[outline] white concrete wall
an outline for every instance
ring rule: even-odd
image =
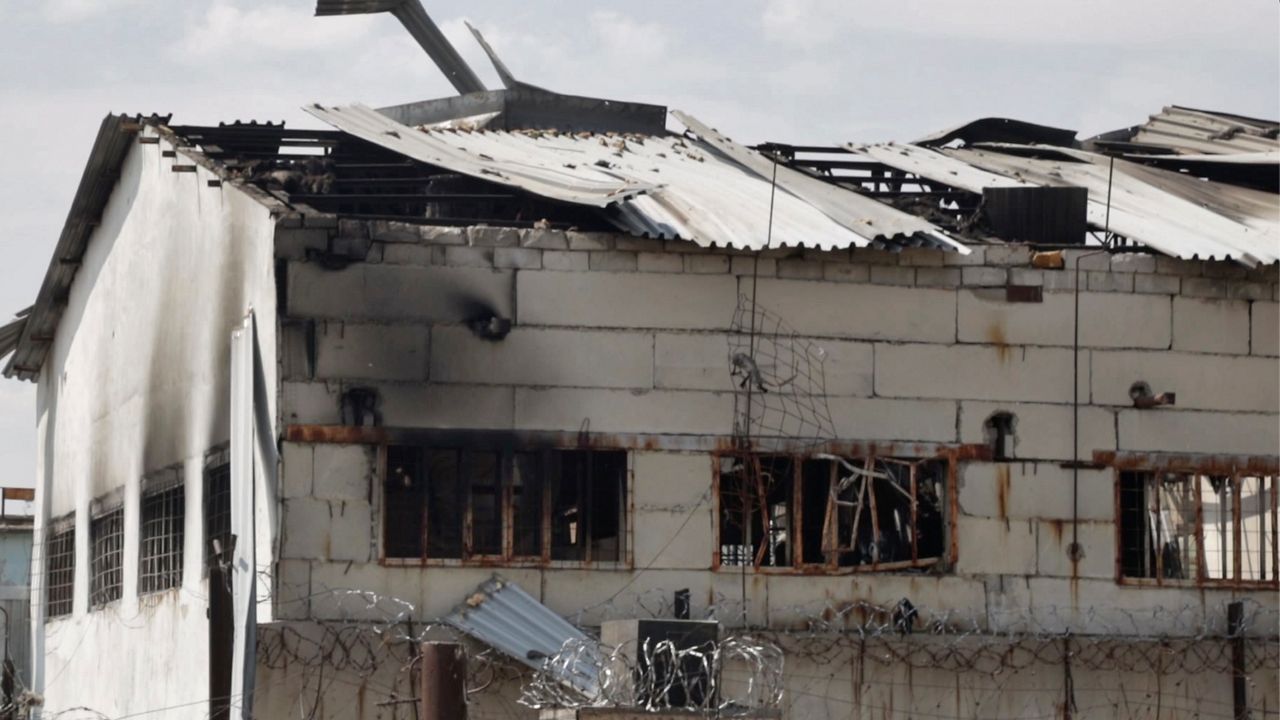
[[[75,613],[37,628],[36,691],[44,693],[46,714],[81,705],[113,717],[165,709],[164,717],[205,718],[207,691],[207,589],[203,576],[202,477],[204,452],[228,440],[229,333],[251,307],[258,313],[269,385],[275,386],[275,294],[272,253],[275,222],[266,208],[231,186],[211,187],[208,171],[173,173],[171,165],[192,163],[186,157],[163,158],[170,145],[136,144],[127,155],[117,186],[90,241],[41,378],[38,399],[40,453],[37,516],[41,525],[68,513],[77,513]],[[147,473],[181,463],[186,476],[185,574],[180,589],[139,599],[136,592],[138,571],[139,479]],[[89,504],[98,496],[125,487],[125,541],[123,599],[101,610],[89,610]],[[43,534],[38,528],[33,608],[43,619]]]
[[[1225,602],[1243,597],[1257,603],[1264,619],[1277,617],[1275,592],[1121,587],[1116,582],[1114,473],[1080,471],[1080,562],[1070,562],[1072,479],[1061,463],[1099,450],[1277,456],[1280,427],[1277,270],[1130,256],[1083,258],[1079,372],[1073,375],[1074,271],[1033,269],[1027,248],[995,246],[965,258],[933,251],[832,253],[770,250],[760,262],[759,302],[827,351],[827,386],[837,437],[852,441],[982,444],[984,420],[1002,410],[1018,418],[1009,463],[970,462],[958,469],[957,564],[945,573],[824,576],[713,571],[715,525],[709,454],[658,450],[633,453],[633,562],[636,569],[506,568],[503,574],[573,621],[593,626],[606,618],[668,611],[673,590],[691,589],[695,615],[776,628],[795,628],[828,610],[866,602],[891,606],[901,599],[987,632],[1178,634],[1225,624]],[[696,251],[690,245],[590,234],[485,229],[442,229],[343,222],[335,234],[373,240],[368,260],[334,272],[305,261],[307,247],[324,248],[330,233],[302,229],[283,235],[278,250],[289,262],[288,327],[282,337],[284,423],[338,425],[342,391],[356,385],[379,389],[383,424],[393,427],[579,431],[726,437],[732,430],[734,388],[728,375],[728,331],[738,295],[749,292],[755,263],[743,254]],[[364,446],[284,444],[284,550],[278,616],[338,625],[385,622],[384,610],[343,599],[342,588],[408,601],[418,623],[442,616],[494,569],[378,565],[379,500],[376,452]],[[1011,680],[971,674],[868,667],[861,685],[850,678],[851,657],[844,651],[819,660],[796,654],[791,669],[791,718],[903,716],[904,707],[948,717],[1052,716],[1060,701],[1062,667],[1031,665]],[[1123,704],[1113,672],[1080,668],[1077,701],[1087,717],[1156,717],[1153,709]],[[1190,681],[1186,674],[1159,680],[1175,688],[1160,718],[1221,709],[1225,676]],[[515,321],[511,334],[499,343],[478,340],[459,322],[474,300]],[[1179,397],[1174,408],[1134,410],[1127,389],[1138,379]],[[1044,287],[1044,303],[1006,303],[1005,283]],[[1254,698],[1276,705],[1274,669],[1257,676]],[[481,695],[481,717],[532,716]],[[1071,447],[1072,400],[1079,381],[1080,446]],[[1124,681],[1139,692],[1158,681],[1150,673]],[[989,686],[1016,687],[991,710]],[[306,323],[314,324],[314,363],[308,362]]]

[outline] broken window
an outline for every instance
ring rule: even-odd
[[[824,455],[796,458],[785,456],[743,455],[721,457],[719,488],[720,565],[727,566],[783,567],[812,566],[882,569],[920,567],[934,563],[944,555],[946,529],[943,510],[946,493],[946,462],[938,460],[913,461],[885,458],[844,458]]]
[[[124,517],[123,508],[117,508],[102,514],[91,521],[91,586],[90,605],[95,608],[104,606],[121,598],[123,582],[122,566],[124,529]]]
[[[166,489],[153,489],[142,497],[139,551],[139,593],[157,592],[181,586],[182,578],[185,529],[185,489],[181,483]]]
[[[387,451],[387,471],[384,486],[384,554],[389,558],[508,561],[553,560],[584,562],[621,562],[625,524],[626,452],[616,451],[531,450],[499,450],[390,446]]]
[[[206,570],[214,556],[214,541],[225,552],[230,550],[231,532],[231,501],[230,458],[229,449],[224,448],[209,454],[205,463],[203,508],[204,530],[204,554]]]
[[[1277,503],[1275,477],[1236,475],[1210,475],[1164,472],[1125,472],[1120,475],[1119,502],[1120,565],[1123,577],[1172,581],[1190,581],[1208,583],[1276,583],[1280,570],[1277,560]]]
[[[48,617],[53,618],[69,615],[73,612],[76,544],[75,537],[75,518],[73,514],[51,524],[45,548],[46,600]]]

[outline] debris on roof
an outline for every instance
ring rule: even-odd
[[[1272,153],[1280,151],[1280,122],[1253,118],[1219,112],[1168,105],[1144,124],[1107,133],[1089,139],[1086,144],[1111,151],[1153,154],[1204,155],[1232,155],[1258,153]]]

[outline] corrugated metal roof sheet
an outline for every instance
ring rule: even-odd
[[[560,680],[593,698],[599,690],[599,672],[604,663],[597,642],[540,603],[517,585],[496,575],[482,585],[444,620],[448,624],[504,653],[528,667],[562,673]],[[572,666],[548,666],[545,661],[561,652],[567,643],[579,643],[583,650]]]
[[[1280,261],[1280,229],[1277,225],[1276,196],[1218,183],[1211,183],[1116,158],[1113,182],[1109,180],[1111,158],[1090,153],[1054,148],[1083,161],[1038,159],[973,149],[945,149],[948,156],[988,171],[1040,185],[1086,187],[1089,191],[1089,222],[1097,228],[1109,224],[1111,231],[1180,258],[1232,259],[1251,264]],[[1271,209],[1269,220],[1263,210],[1269,205]],[[1106,203],[1110,185],[1110,213]]]
[[[1232,154],[1280,151],[1280,123],[1223,113],[1169,105],[1144,124],[1136,127],[1128,142],[1132,144],[1168,148],[1179,154]]]
[[[4,358],[16,349],[32,308],[29,307],[15,315],[16,319],[0,327],[0,359]]]
[[[753,155],[752,163],[773,164],[762,155],[717,136],[715,145],[678,136],[566,134],[538,131],[516,132],[413,129],[360,105],[329,109],[315,104],[305,110],[341,130],[411,158],[469,176],[513,187],[554,200],[609,209],[611,218],[625,231],[642,236],[688,239],[702,246],[716,245],[741,249],[760,249],[767,246],[833,249],[867,246],[875,242],[940,245],[961,249],[938,227],[856,193],[815,181],[822,189],[789,180],[774,197],[772,240],[770,234],[771,179],[715,149],[717,145],[738,156]],[[848,205],[835,212],[840,202]]]

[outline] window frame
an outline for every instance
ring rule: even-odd
[[[185,571],[186,517],[186,495],[185,478],[182,466],[178,465],[144,477],[140,488],[138,534],[138,593],[140,597],[165,592],[182,586]],[[153,537],[148,537],[149,527],[154,528],[157,521],[165,532]],[[159,509],[159,517],[149,517],[149,512]],[[163,548],[162,552],[148,553],[157,547]]]
[[[217,538],[213,533],[214,520],[226,518],[225,534],[221,539],[229,541],[232,536],[231,529],[230,447],[224,444],[206,453],[202,471],[201,514],[202,576],[207,578],[213,557],[212,541]],[[219,493],[226,496],[225,508],[217,508],[213,506],[214,485],[215,479],[226,487],[225,493]]]
[[[1202,462],[1173,460],[1162,462],[1158,457],[1145,464],[1131,462],[1114,464],[1116,563],[1116,584],[1143,587],[1254,589],[1280,589],[1280,502],[1280,468],[1271,463],[1242,460],[1223,467],[1221,463],[1206,460]],[[1155,577],[1126,575],[1125,562],[1125,532],[1129,529],[1124,521],[1126,504],[1122,494],[1126,475],[1137,475],[1143,478],[1144,496],[1151,484],[1163,475],[1177,475],[1189,477],[1195,484],[1195,578],[1163,578],[1163,552],[1156,552],[1157,566]],[[1240,489],[1242,480],[1247,478],[1261,478],[1269,493],[1270,506],[1267,510],[1269,528],[1264,525],[1263,536],[1270,532],[1270,566],[1261,568],[1270,578],[1257,580],[1243,578],[1241,545],[1242,529]],[[1211,476],[1228,479],[1235,490],[1232,494],[1230,558],[1233,578],[1208,577],[1205,552],[1204,486]],[[1144,536],[1150,532],[1144,508],[1141,532]]]
[[[76,515],[74,511],[54,520],[50,521],[46,527],[43,547],[44,551],[42,574],[45,585],[45,621],[71,617],[75,610],[75,600],[77,561],[77,538]],[[69,559],[65,566],[59,567],[56,571],[65,575],[66,581],[55,584],[50,577],[54,571],[53,562],[55,557]],[[52,595],[55,588],[66,590],[65,598],[54,599]],[[54,551],[55,543],[59,547]]]
[[[378,443],[377,542],[379,563],[386,566],[561,568],[627,569],[633,567],[634,502],[634,454],[626,448],[601,446],[571,447],[536,441],[520,442],[511,438],[496,438],[487,433],[453,433],[438,440],[425,439],[418,441]],[[390,470],[388,456],[391,447],[412,447],[424,454],[428,452],[456,452],[460,463],[467,453],[492,453],[498,456],[498,475],[502,522],[502,551],[497,554],[471,553],[473,521],[473,495],[468,486],[458,501],[465,515],[460,526],[462,535],[460,557],[431,557],[428,548],[429,524],[424,507],[422,526],[422,557],[394,557],[387,554],[387,481]],[[588,536],[583,559],[554,559],[552,526],[548,522],[548,507],[553,504],[546,471],[550,454],[557,453],[617,453],[623,456],[619,506],[618,559],[593,559]],[[539,454],[543,480],[540,496],[542,507],[539,531],[539,555],[518,554],[514,528],[516,515],[513,500],[513,479],[518,456]]]
[[[958,498],[956,483],[961,450],[940,448],[936,453],[911,458],[876,453],[872,447],[863,452],[799,452],[782,449],[778,451],[725,451],[712,453],[713,537],[713,571],[739,573],[746,571],[765,574],[844,575],[907,572],[914,574],[933,568],[950,571],[958,557],[955,520]],[[804,557],[804,533],[795,531],[804,528],[804,504],[805,464],[815,460],[826,462],[831,466],[831,483],[838,472],[833,456],[848,461],[880,461],[906,465],[939,464],[944,488],[939,504],[943,529],[941,553],[937,557],[919,558],[919,541],[912,542],[912,559],[856,565],[841,565],[839,560],[838,523],[831,524],[833,506],[829,501],[823,516],[822,544],[826,557],[820,562],[807,562]],[[788,515],[788,547],[791,562],[783,567],[758,564],[729,564],[724,562],[721,527],[724,510],[721,491],[722,461],[728,458],[749,458],[757,462],[762,458],[787,458],[791,465],[791,492]],[[917,488],[913,516],[918,512],[919,492]],[[868,506],[873,518],[875,513],[874,501]],[[834,539],[837,544],[832,546],[827,543]]]
[[[89,525],[89,610],[100,610],[122,601],[124,596],[124,566],[125,544],[128,537],[124,504],[117,502],[103,502],[101,507],[91,514]],[[99,567],[106,558],[114,558],[114,567]],[[99,548],[104,545],[111,545],[110,539],[114,537],[114,547]],[[106,537],[98,537],[104,528],[108,533]]]

